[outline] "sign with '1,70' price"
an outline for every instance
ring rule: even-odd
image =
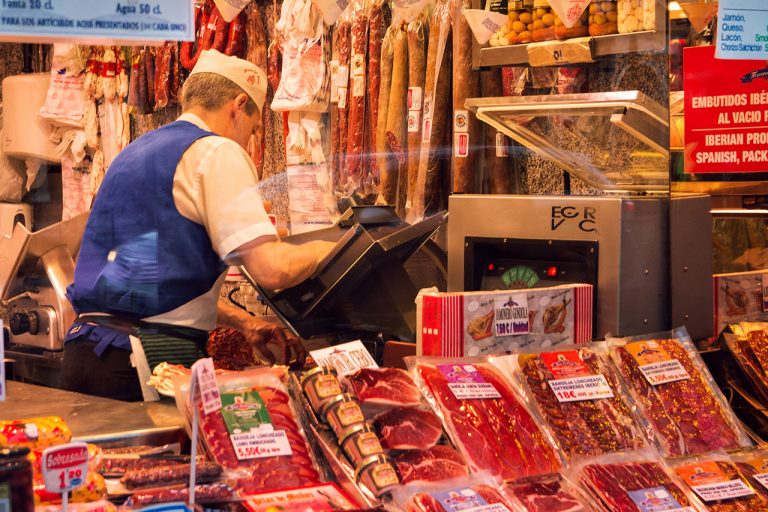
[[[192,41],[194,37],[194,3],[189,0],[0,0],[0,39],[28,42],[49,42],[63,40],[74,40],[97,43],[106,41],[145,42],[173,40],[178,41]]]

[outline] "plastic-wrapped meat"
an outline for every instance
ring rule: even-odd
[[[183,487],[179,488],[170,488],[151,490],[134,494],[128,500],[127,505],[136,507],[145,506],[162,503],[177,502],[188,502],[189,498],[189,491],[188,487]],[[228,501],[234,497],[234,492],[230,486],[224,484],[195,485],[195,499],[197,503]]]
[[[453,448],[443,445],[439,445],[425,450],[411,450],[405,451],[393,457],[403,484],[419,481],[424,482],[435,482],[463,476],[468,474],[468,468],[462,456]]]
[[[382,446],[387,449],[404,450],[429,448],[437,444],[441,437],[443,430],[439,419],[433,412],[416,407],[397,407],[377,416],[374,421],[374,425],[378,433]]]
[[[215,462],[228,469],[238,469],[247,472],[250,476],[238,480],[237,487],[241,492],[247,494],[272,489],[294,487],[319,483],[319,475],[314,466],[307,443],[295,420],[289,397],[285,390],[266,386],[256,386],[249,389],[244,389],[236,392],[243,395],[242,400],[247,400],[247,395],[258,393],[275,431],[284,431],[290,447],[290,455],[270,456],[240,460],[233,446],[224,417],[220,410],[206,415],[202,414],[202,404],[198,404],[200,411],[200,431],[206,447]]]
[[[768,334],[764,329],[747,331],[746,336],[726,336],[727,345],[736,360],[750,381],[754,389],[762,398],[764,403],[768,403]]]
[[[498,392],[499,398],[458,399],[451,389],[445,368],[455,368],[463,363],[444,359],[445,364],[440,364],[440,368],[419,361],[415,369],[432,396],[454,445],[460,449],[473,471],[488,470],[492,475],[502,477],[505,481],[556,472],[560,467],[560,461],[549,440],[512,389],[490,364],[481,362],[471,364],[479,375],[473,378],[480,378]]]
[[[446,508],[431,494],[421,493],[415,495],[412,500],[408,505],[407,512],[454,512]],[[509,502],[503,498],[501,494],[495,489],[487,485],[477,485],[470,488],[489,505],[501,505],[509,511],[514,510]],[[502,512],[504,508],[493,508],[494,512]]]
[[[741,468],[734,463],[726,460],[716,460],[712,458],[698,463],[690,464],[686,463],[676,466],[676,471],[689,487],[703,499],[708,510],[715,512],[743,512],[764,511],[768,510],[768,499],[757,490],[765,490],[764,486],[749,478],[750,473],[742,473]],[[714,484],[727,484],[732,497],[725,499],[712,499],[696,490],[697,485],[707,487]]]
[[[585,465],[581,471],[580,480],[583,486],[600,501],[606,505],[611,512],[643,512],[637,502],[643,499],[646,493],[650,493],[658,499],[665,499],[669,504],[669,509],[676,509],[680,507],[694,507],[694,510],[701,510],[691,500],[683,489],[670,477],[659,463],[654,461],[635,462],[599,463]]]
[[[172,464],[174,465],[148,467],[139,469],[133,469],[126,471],[120,481],[129,489],[133,489],[141,487],[156,487],[188,482],[190,477],[191,469],[191,464]],[[209,482],[218,478],[222,472],[221,467],[216,464],[200,462],[196,466],[196,481],[199,483]]]
[[[345,377],[345,383],[363,404],[376,404],[386,406],[406,406],[417,405],[421,403],[421,394],[412,379],[405,371],[395,368],[382,368],[378,369],[364,368],[354,373]]]
[[[539,477],[506,485],[504,489],[508,495],[514,496],[526,512],[586,512],[590,510],[582,498],[578,496],[572,490],[567,488],[564,480],[558,475],[550,475],[543,477]]]
[[[126,473],[150,469],[155,469],[163,467],[178,465],[180,460],[171,460],[167,459],[150,457],[142,458],[113,458],[108,455],[105,456],[99,469],[99,472],[106,477],[123,477]]]
[[[694,363],[692,357],[698,357],[691,353],[675,339],[652,340],[673,359],[678,361],[688,374],[689,378],[652,386],[642,372],[637,360],[628,349],[628,345],[617,347],[613,354],[622,376],[634,393],[636,400],[651,423],[666,455],[673,456],[698,454],[721,449],[727,450],[739,448],[749,442],[744,442],[732,414],[716,395],[707,378],[703,362]]]
[[[524,381],[541,414],[554,433],[560,447],[568,456],[581,455],[599,455],[604,453],[641,448],[646,445],[643,430],[622,394],[618,378],[609,362],[592,350],[581,349],[572,351],[535,354],[521,354],[518,359]],[[569,365],[582,369],[578,376],[603,375],[613,394],[613,398],[564,402],[559,401],[548,382],[564,377],[552,373],[557,370],[555,358],[570,356]]]

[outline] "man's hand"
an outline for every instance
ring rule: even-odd
[[[246,339],[256,352],[260,358],[271,364],[278,363],[287,366],[295,355],[294,365],[303,366],[306,359],[307,353],[300,339],[285,331],[281,326],[261,319],[257,317],[251,317],[244,327],[242,331]],[[271,349],[272,345],[280,350],[280,360],[276,359]]]

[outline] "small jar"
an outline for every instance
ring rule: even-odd
[[[399,479],[391,460],[387,455],[374,455],[365,459],[358,467],[355,472],[355,481],[359,484],[365,485],[377,498],[399,484]]]
[[[596,36],[614,34],[618,33],[618,23],[617,2],[614,0],[606,0],[604,1],[594,1],[588,6],[589,14],[589,35]]]
[[[9,506],[8,510],[15,512],[34,512],[35,504],[33,490],[33,479],[32,466],[28,458],[30,452],[29,448],[23,447],[0,448],[0,504],[5,500]]]
[[[344,452],[355,467],[361,464],[363,460],[373,455],[384,454],[385,452],[375,431],[369,423],[361,423],[348,428],[340,437],[339,442]]]
[[[586,37],[589,33],[589,9],[586,8],[572,27],[568,28],[556,14],[555,17],[555,35],[557,39],[562,40],[579,37]]]
[[[334,397],[342,394],[341,388],[337,377],[337,373],[335,369],[320,366],[309,371],[304,374],[301,379],[301,386],[311,406],[316,414],[321,411],[324,404]]]
[[[527,27],[532,22],[533,0],[512,0],[508,2],[508,22],[503,26],[490,38],[489,45],[493,47],[525,43],[531,42],[531,34]]]
[[[546,41],[555,39],[555,23],[556,15],[547,0],[534,0],[532,16],[532,22],[527,27],[531,31],[533,42]]]
[[[655,1],[651,0],[619,0],[617,7],[618,11],[617,18],[618,29],[619,33],[629,33],[646,30],[652,30],[655,26]]]
[[[331,427],[339,440],[344,430],[353,425],[359,423],[363,423],[365,419],[357,398],[348,394],[342,394],[328,401],[324,406],[322,410],[321,415]]]

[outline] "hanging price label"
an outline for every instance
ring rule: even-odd
[[[46,490],[55,493],[66,493],[85,484],[88,468],[88,450],[85,442],[75,442],[48,448],[43,452],[42,465],[42,471]]]

